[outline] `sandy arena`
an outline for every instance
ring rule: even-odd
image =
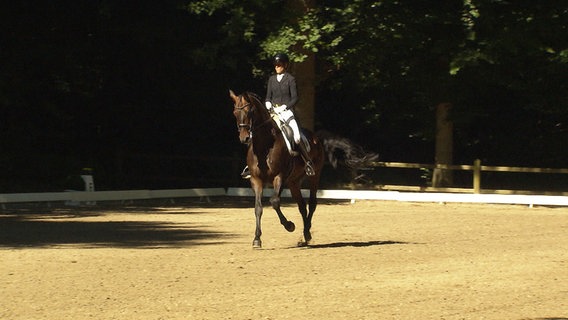
[[[295,233],[288,233],[279,224],[276,214],[266,205],[263,220],[263,250],[252,250],[254,219],[252,199],[213,198],[211,203],[201,203],[196,199],[171,202],[142,202],[114,206],[102,204],[96,207],[8,208],[0,211],[0,319],[379,319],[568,319],[568,209],[509,205],[440,204],[381,201],[335,202],[322,200],[314,218],[312,246],[296,247],[301,235],[301,219],[294,205],[286,203],[283,211],[297,226]]]

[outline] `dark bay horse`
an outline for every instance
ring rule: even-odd
[[[321,139],[316,135],[306,130],[302,130],[310,145],[310,154],[315,172],[314,176],[307,176],[304,170],[305,164],[301,156],[291,156],[286,146],[283,135],[258,96],[253,93],[247,92],[237,95],[230,89],[229,93],[234,103],[233,113],[236,119],[240,142],[248,145],[247,156],[247,164],[251,172],[250,184],[255,194],[255,207],[256,229],[252,247],[257,248],[262,247],[261,236],[261,219],[263,211],[262,200],[264,186],[272,184],[274,192],[270,199],[271,204],[285,229],[290,232],[295,231],[295,225],[285,217],[281,209],[281,194],[284,185],[288,187],[303,219],[303,234],[305,242],[300,244],[307,245],[312,238],[310,231],[313,217],[317,204],[317,193],[326,151],[331,161],[336,149],[342,149],[351,164],[373,161],[377,158],[374,154],[368,155],[361,152],[360,148],[355,147],[346,139]],[[306,178],[309,185],[309,201],[307,206],[301,192],[301,185]]]

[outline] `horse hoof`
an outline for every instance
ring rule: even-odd
[[[297,247],[307,247],[309,245],[308,242],[303,241],[299,241],[297,244]]]
[[[295,229],[295,224],[293,222],[289,221],[285,224],[285,229],[289,232],[293,232]]]
[[[254,249],[258,249],[262,248],[261,240],[254,240],[253,243],[253,245],[252,245]]]

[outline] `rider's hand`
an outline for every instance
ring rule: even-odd
[[[266,101],[265,104],[266,109],[270,110],[272,107],[272,103],[270,101]]]

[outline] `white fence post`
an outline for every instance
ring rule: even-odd
[[[481,160],[477,158],[474,162],[473,173],[473,190],[475,194],[479,194],[481,190]]]
[[[95,190],[94,179],[92,173],[93,170],[90,168],[83,168],[82,173],[80,176],[84,182],[85,186],[85,190],[83,191],[90,192],[94,192]],[[89,205],[96,205],[96,201],[87,201],[86,204]]]

